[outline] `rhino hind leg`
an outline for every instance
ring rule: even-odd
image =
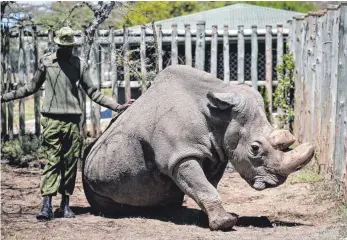
[[[110,212],[110,213],[114,213],[115,212],[113,208],[114,202],[110,199],[97,194],[98,193],[95,193],[83,177],[82,183],[83,181],[83,186],[85,194],[86,197],[88,202],[91,207],[91,212],[96,214]]]
[[[124,204],[118,203],[107,197],[102,196],[96,193],[90,186],[83,177],[83,186],[87,200],[91,207],[91,213],[98,215],[102,214],[103,215],[109,216],[123,214],[144,214],[148,213],[153,214],[159,213],[166,209],[172,209],[181,208],[183,204],[184,198],[184,193],[175,195],[175,197],[167,199],[158,205],[152,206],[135,206]]]

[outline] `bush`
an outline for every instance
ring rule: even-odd
[[[282,56],[283,64],[277,65],[276,69],[279,75],[278,78],[279,78],[277,87],[274,93],[274,106],[281,109],[283,112],[279,114],[279,118],[281,126],[280,127],[288,130],[293,131],[294,117],[294,95],[295,83],[294,79],[295,63],[293,56],[290,52]],[[289,51],[287,45],[287,53]]]
[[[13,140],[6,141],[2,141],[1,146],[1,154],[2,159],[7,159],[10,165],[12,165],[20,167],[24,167],[28,166],[28,163],[35,160],[39,160],[42,156],[43,151],[41,146],[40,139],[33,135],[26,135],[17,138]]]

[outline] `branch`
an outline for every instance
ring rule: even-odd
[[[86,30],[89,35],[90,36],[94,36],[94,34],[100,24],[106,20],[113,9],[115,5],[115,3],[116,2],[112,1],[111,2],[102,6],[98,9],[95,10],[94,13],[95,18],[90,26]],[[100,2],[99,3],[100,5]]]
[[[88,7],[95,13],[97,10],[98,9],[89,2],[83,1],[85,2],[80,3],[86,5]]]
[[[5,8],[11,3],[14,3],[14,1],[5,1],[1,2],[1,18],[2,20],[5,12]]]
[[[115,6],[115,1],[110,1],[112,2],[102,5],[102,2],[98,2],[98,4],[99,8],[89,6],[89,2],[88,5],[94,12],[94,17],[95,17],[92,23],[87,27],[86,31],[87,39],[87,43],[85,52],[86,62],[89,58],[89,54],[94,40],[95,33],[98,28],[98,26],[106,20]],[[82,2],[85,3],[87,6],[87,2]]]

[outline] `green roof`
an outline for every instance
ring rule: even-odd
[[[205,11],[183,16],[158,21],[154,24],[161,24],[163,29],[171,28],[171,24],[177,24],[178,29],[183,29],[185,24],[190,24],[192,29],[196,29],[196,24],[200,21],[205,21],[207,29],[211,29],[212,25],[217,25],[219,29],[223,29],[224,25],[228,25],[230,29],[237,29],[237,25],[244,25],[244,29],[249,29],[253,25],[257,25],[259,29],[264,29],[268,25],[275,27],[278,23],[282,23],[284,28],[288,27],[287,21],[295,16],[305,15],[303,13],[272,8],[246,4],[234,4],[228,6]]]

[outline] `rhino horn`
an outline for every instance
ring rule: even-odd
[[[304,143],[295,148],[294,150],[284,153],[284,157],[280,167],[280,173],[286,176],[298,170],[299,170],[309,162],[312,158],[314,154],[314,148],[312,144],[308,143]]]
[[[291,146],[296,140],[294,136],[287,130],[276,130],[272,132],[270,136],[270,142],[271,144],[275,149],[284,150]]]

